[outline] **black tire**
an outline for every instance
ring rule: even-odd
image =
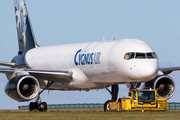
[[[42,111],[46,112],[47,110],[47,103],[46,102],[42,102],[40,106],[39,107],[39,111]]]
[[[106,112],[110,111],[110,104],[108,104],[112,101],[109,100],[105,102],[104,105],[104,112]]]
[[[38,109],[38,104],[35,102],[31,102],[29,105],[29,110],[30,112],[34,110],[34,109]]]
[[[46,112],[47,112],[47,103],[46,102],[42,102],[42,103],[44,106],[43,111]]]
[[[29,108],[30,113],[33,109],[33,102],[30,102],[29,107]]]

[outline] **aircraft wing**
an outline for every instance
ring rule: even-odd
[[[13,75],[15,73],[28,73],[28,74],[33,76],[40,80],[47,80],[57,82],[64,83],[68,83],[70,82],[72,78],[72,74],[74,74],[70,71],[59,71],[49,70],[45,70],[29,69],[25,69],[9,68],[0,68],[0,73],[3,73]]]
[[[0,60],[0,65],[5,66],[12,67],[14,67],[19,66],[15,63],[3,62],[1,62]]]
[[[29,73],[31,75],[37,78],[38,79],[48,80],[51,81],[63,83],[68,83],[70,82],[72,78],[72,74],[74,74],[70,71],[61,71],[45,70],[39,70],[29,69],[25,69],[25,71]]]
[[[180,67],[169,67],[167,68],[159,68],[159,70],[163,72],[165,74],[170,74],[171,72],[180,70]]]

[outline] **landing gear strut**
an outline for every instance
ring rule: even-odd
[[[109,107],[109,105],[110,107],[109,102],[115,102],[117,100],[119,88],[118,85],[112,85],[111,88],[111,92],[107,87],[106,89],[110,92],[111,96],[111,100],[107,100],[104,104],[104,110],[105,112],[110,110]]]
[[[126,83],[126,85],[129,89],[128,97],[129,96],[131,96],[131,89],[135,89],[140,87],[141,83]]]
[[[47,103],[45,102],[41,102],[40,95],[43,91],[50,87],[54,82],[50,82],[48,81],[46,88],[45,88],[40,92],[39,93],[36,98],[36,100],[35,98],[36,102],[31,102],[29,105],[29,110],[30,112],[34,110],[35,109],[39,110],[40,111],[45,111],[46,113],[47,109]]]

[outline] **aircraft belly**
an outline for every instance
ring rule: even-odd
[[[56,90],[63,90],[67,91],[72,90],[90,90],[97,89],[101,89],[111,86],[107,84],[108,85],[100,84],[95,85],[97,86],[93,86],[86,88],[81,88],[68,85],[69,84],[64,85],[60,83],[54,82],[56,83],[52,83],[54,84],[50,86],[49,89]]]

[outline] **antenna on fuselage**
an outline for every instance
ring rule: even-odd
[[[103,41],[105,41],[105,37],[103,35]]]

